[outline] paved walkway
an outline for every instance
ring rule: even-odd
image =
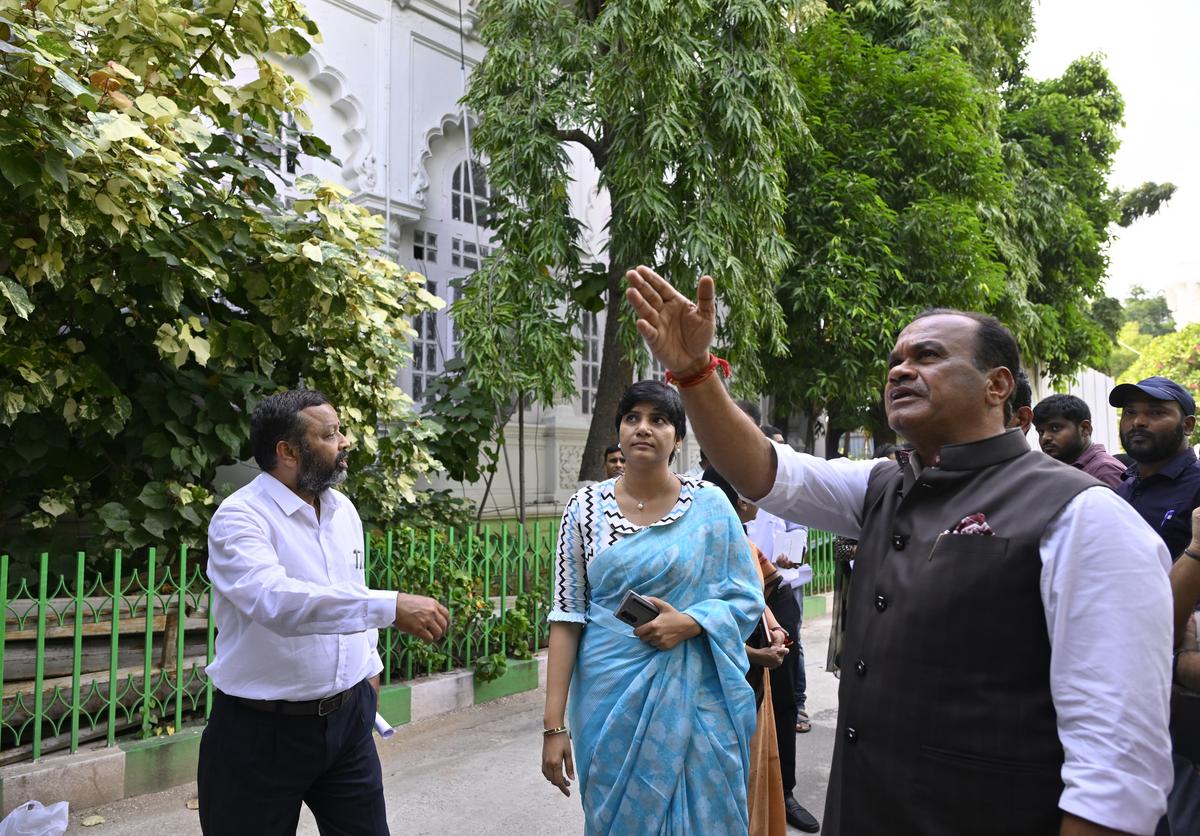
[[[448,714],[400,728],[391,740],[379,743],[391,832],[397,836],[467,836],[561,836],[582,833],[582,815],[577,795],[564,799],[540,774],[540,732],[544,693],[536,690]],[[823,671],[830,620],[825,616],[805,625],[804,642],[807,649],[808,701],[814,730],[798,737],[798,800],[821,818],[836,724],[836,679]],[[199,833],[196,811],[187,809],[187,802],[197,794],[194,782],[159,793],[145,795],[86,810],[73,811],[71,832],[93,836],[182,836]],[[316,824],[305,809],[298,832],[304,836],[317,836]],[[105,823],[86,828],[80,827],[83,818],[99,814]]]

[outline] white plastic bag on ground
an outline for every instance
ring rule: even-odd
[[[0,836],[61,836],[67,829],[69,822],[69,806],[67,801],[58,802],[47,807],[37,800],[31,800],[16,808],[0,822]]]

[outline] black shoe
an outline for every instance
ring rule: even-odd
[[[821,829],[818,820],[798,802],[794,798],[791,794],[786,794],[785,799],[786,817],[788,824],[806,833],[816,833]]]

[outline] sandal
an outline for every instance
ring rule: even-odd
[[[811,724],[809,716],[804,710],[798,710],[797,715],[797,719],[795,731],[798,733],[806,733],[811,731]]]

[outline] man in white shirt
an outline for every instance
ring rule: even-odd
[[[392,626],[426,641],[438,641],[448,626],[448,610],[434,599],[365,587],[363,525],[352,503],[332,487],[346,479],[349,444],[329,399],[314,390],[290,390],[270,396],[256,406],[251,418],[250,445],[263,473],[222,502],[210,524],[208,564],[217,634],[214,660],[206,670],[214,686],[212,711],[201,741],[198,771],[201,828],[206,834],[295,834],[301,802],[310,807],[322,832],[368,836],[388,833],[379,759],[372,738],[382,663],[376,649],[378,628]]]
[[[829,836],[889,834],[1150,834],[1165,809],[1171,774],[1168,722],[1171,634],[1167,552],[1141,519],[1094,479],[1030,450],[1018,432],[1004,430],[1004,411],[1019,363],[1015,340],[994,318],[940,310],[920,316],[901,332],[891,353],[884,399],[890,425],[914,446],[908,462],[821,460],[757,438],[712,371],[711,345],[716,312],[713,279],[702,277],[694,304],[646,267],[627,275],[642,337],[679,382],[689,419],[712,461],[746,497],[783,516],[859,540],[839,699],[839,725],[824,821]]]

